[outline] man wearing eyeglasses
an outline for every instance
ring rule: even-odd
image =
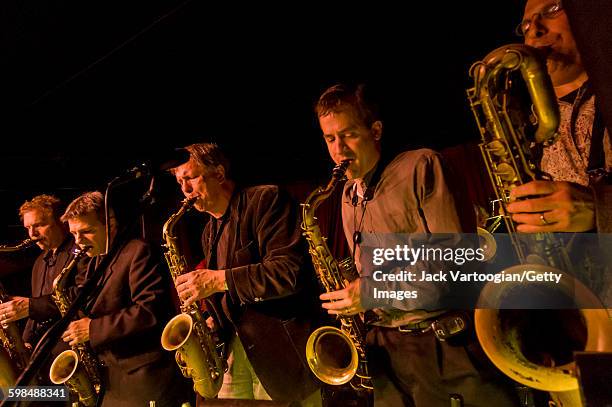
[[[605,205],[607,179],[612,169],[612,145],[604,124],[572,33],[561,1],[539,0],[529,0],[526,4],[523,20],[517,28],[517,33],[523,35],[526,44],[542,50],[546,57],[547,67],[560,106],[561,118],[559,139],[552,145],[544,149],[541,165],[542,170],[551,175],[554,181],[538,181],[530,182],[514,189],[511,195],[511,199],[528,198],[511,203],[507,208],[518,225],[517,230],[521,232],[584,232],[593,231],[606,232],[612,229],[612,205]]]
[[[590,232],[607,233],[612,230],[612,143],[573,35],[561,1],[541,0],[527,0],[523,19],[517,28],[517,33],[524,36],[525,43],[543,51],[546,58],[547,67],[559,105],[561,117],[558,140],[553,144],[544,148],[540,169],[551,175],[553,181],[533,181],[515,188],[511,194],[512,203],[507,206],[519,232],[533,233],[546,232]],[[605,246],[610,246],[604,235],[600,235],[598,244],[585,234],[574,236],[570,257],[574,265],[584,265],[582,281],[597,294],[606,306],[612,306],[612,276],[608,269]],[[597,246],[605,247],[601,251]]]

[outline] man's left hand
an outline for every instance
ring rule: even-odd
[[[75,321],[71,322],[66,330],[62,336],[63,342],[68,342],[70,346],[72,346],[89,341],[90,337],[89,330],[91,319],[86,317]]]
[[[528,233],[553,232],[585,232],[595,229],[595,214],[593,193],[590,189],[574,183],[557,181],[533,181],[517,187],[512,191],[510,197],[513,202],[507,206],[507,211],[512,214],[513,221],[518,222],[517,231]],[[517,201],[520,197],[525,199]]]
[[[217,292],[223,292],[225,285],[225,270],[221,270],[199,269],[179,276],[176,280],[176,285],[177,292],[182,302],[185,306],[189,306],[196,301],[207,297]]]
[[[334,315],[344,315],[348,316],[357,314],[366,310],[361,306],[360,295],[360,279],[358,278],[351,282],[343,289],[327,293],[320,295],[320,299],[324,301],[331,301],[322,303],[323,308],[327,309],[329,314]]]

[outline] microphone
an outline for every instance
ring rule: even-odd
[[[154,176],[172,168],[177,167],[189,161],[190,155],[186,149],[182,148],[178,148],[173,150],[162,153],[158,153],[125,172],[124,174],[114,178],[111,182],[112,185],[117,186],[147,176]]]

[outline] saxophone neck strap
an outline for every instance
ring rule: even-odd
[[[363,201],[367,202],[373,199],[376,188],[386,167],[390,162],[393,157],[388,154],[384,154],[382,152],[380,158],[373,169],[369,173],[364,176],[363,181],[365,188],[363,192]],[[357,189],[357,184],[355,181],[353,188],[351,202],[353,206],[357,206],[359,202],[359,197]]]

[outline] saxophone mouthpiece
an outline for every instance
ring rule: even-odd
[[[88,245],[83,245],[85,246],[75,248],[73,251],[74,256],[75,255],[79,255],[78,254],[87,252],[88,250],[92,248],[92,246]]]
[[[194,206],[196,201],[200,198],[200,195],[196,195],[191,197],[186,198],[181,202],[181,206],[183,211],[187,211],[191,210]]]
[[[343,178],[350,164],[353,160],[352,158],[348,158],[350,159],[345,159],[335,166],[332,172],[334,178],[339,179]]]

